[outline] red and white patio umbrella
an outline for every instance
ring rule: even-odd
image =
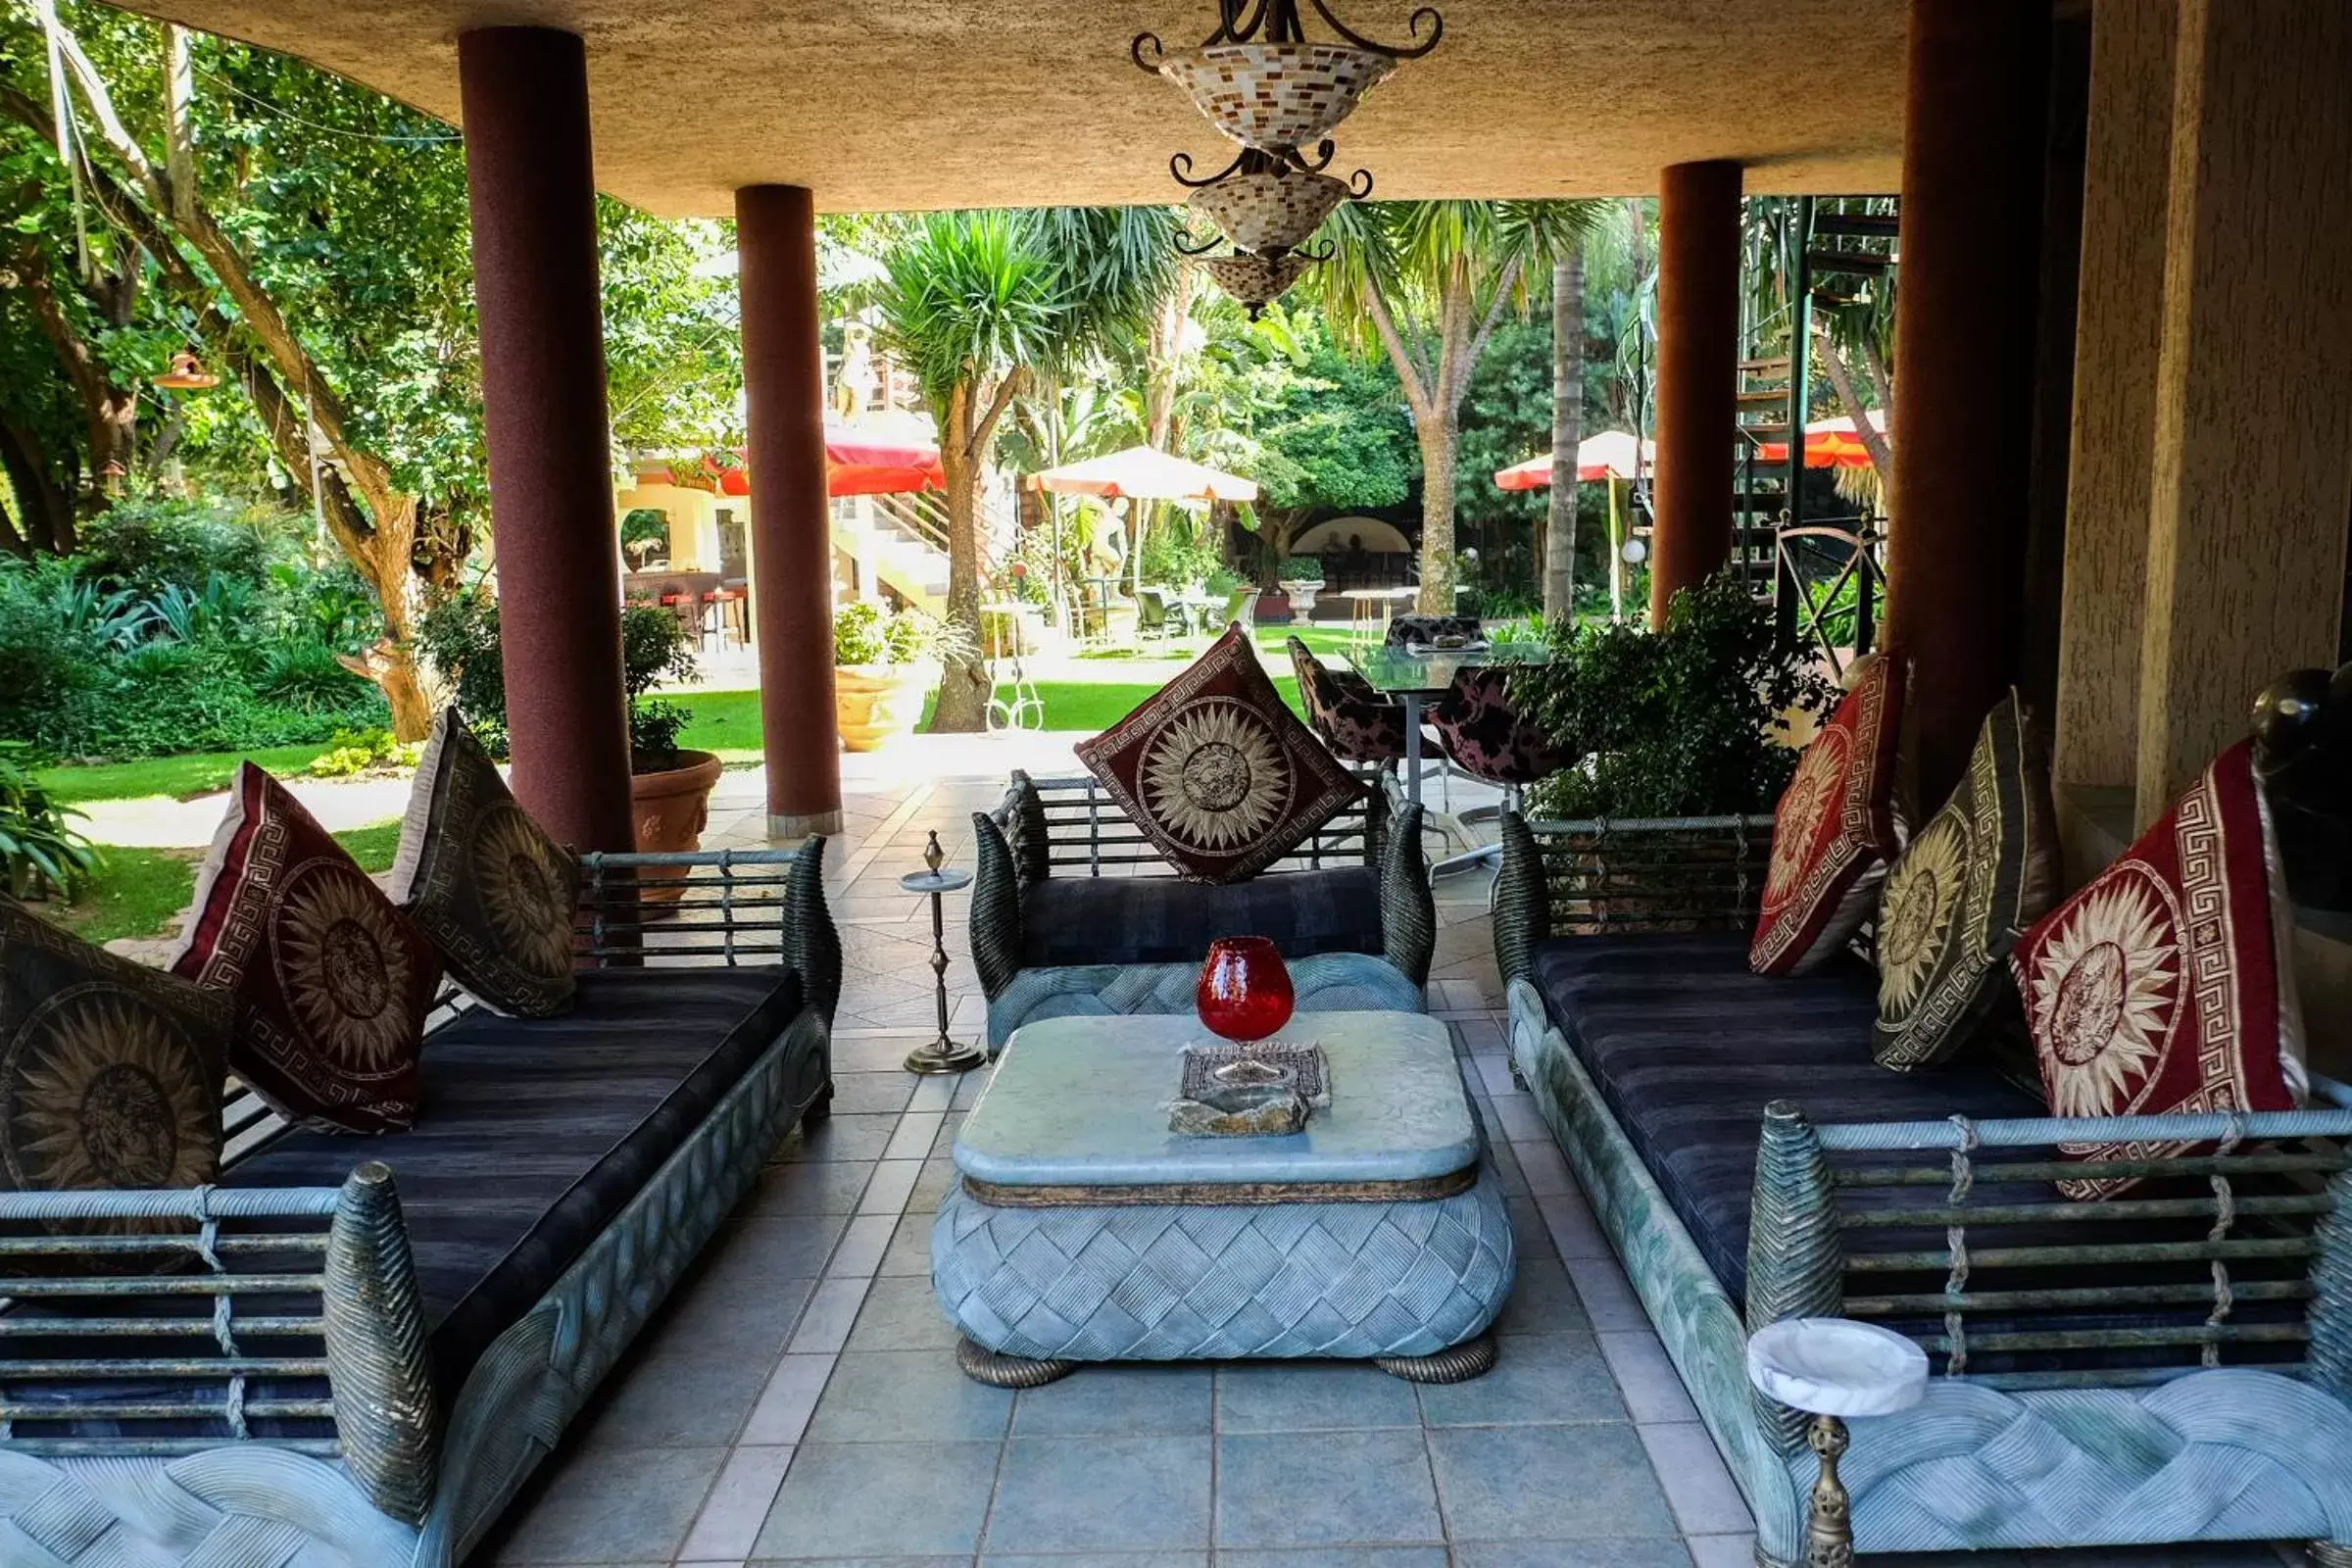
[[[827,420],[824,426],[828,495],[835,497],[906,493],[946,488],[937,445],[921,425],[907,419],[869,418],[851,421]],[[749,496],[750,477],[741,449],[670,466],[670,482],[732,497]]]
[[[1805,465],[1809,467],[1844,467],[1858,468],[1874,466],[1868,449],[1856,434],[1850,416],[1840,415],[1834,417],[1812,421],[1805,426]],[[1785,464],[1788,460],[1787,441],[1758,443],[1757,462],[1765,464]],[[1870,410],[1865,416],[1873,430],[1883,433],[1886,427],[1885,410]]]
[[[1578,481],[1590,482],[1611,477],[1629,479],[1636,477],[1637,456],[1642,468],[1654,467],[1655,442],[1642,441],[1638,446],[1631,432],[1607,429],[1582,441],[1578,448]],[[1547,488],[1551,482],[1552,454],[1546,452],[1494,473],[1494,483],[1503,490],[1522,491]]]
[[[1107,455],[1042,470],[1028,476],[1026,483],[1032,489],[1110,499],[1191,502],[1254,502],[1259,491],[1256,482],[1176,457],[1146,444]]]

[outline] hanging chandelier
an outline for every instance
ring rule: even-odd
[[[1265,306],[1289,289],[1318,258],[1298,251],[1270,257],[1236,251],[1231,255],[1208,257],[1201,263],[1213,280],[1247,310],[1250,318],[1256,321]]]
[[[1190,155],[1177,153],[1170,162],[1172,176],[1190,191],[1184,206],[1209,220],[1240,251],[1270,257],[1281,256],[1303,244],[1344,201],[1368,198],[1372,188],[1371,174],[1362,169],[1347,180],[1320,172],[1331,158],[1331,143],[1325,142],[1320,163],[1310,166],[1294,153],[1283,159],[1247,147],[1227,169],[1204,178],[1192,178]]]
[[[1444,33],[1443,17],[1433,6],[1416,9],[1407,20],[1410,44],[1382,44],[1342,24],[1323,0],[1307,2],[1341,42],[1310,42],[1303,35],[1299,0],[1219,0],[1220,24],[1198,48],[1167,53],[1156,35],[1146,31],[1131,41],[1131,56],[1138,67],[1184,86],[1201,112],[1219,131],[1242,145],[1279,156],[1321,141],[1353,111],[1363,94],[1387,78],[1402,60],[1421,58],[1436,47]]]

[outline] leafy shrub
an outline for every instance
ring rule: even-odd
[[[358,731],[337,731],[330,744],[331,749],[309,763],[307,771],[316,778],[339,778],[416,766],[422,749],[417,743],[399,744],[389,728],[379,726]]]
[[[835,665],[903,664],[943,661],[969,645],[969,639],[939,618],[908,608],[894,612],[871,601],[858,601],[842,607],[834,614]]]
[[[100,865],[98,851],[68,822],[83,815],[78,809],[54,802],[37,781],[35,769],[49,760],[24,742],[0,741],[0,888],[20,899],[42,898],[52,891],[70,892]]]
[[[288,553],[298,537],[285,515],[217,502],[159,499],[121,500],[82,528],[80,567],[87,579],[149,599],[172,587],[196,590],[216,574],[234,581],[253,582],[263,579],[274,559]]]
[[[454,595],[421,617],[416,642],[452,691],[453,700],[476,737],[498,757],[508,753],[508,732],[499,611],[494,599],[478,588]],[[676,738],[691,716],[683,707],[646,695],[664,679],[692,679],[697,669],[690,636],[674,614],[657,606],[634,603],[623,610],[621,620],[624,691],[627,699],[631,749],[643,771],[663,770],[676,765]]]
[[[306,714],[343,709],[366,695],[369,684],[338,662],[335,649],[319,641],[288,641],[267,650],[255,685],[256,693],[271,703]]]
[[[677,737],[692,716],[682,706],[647,695],[665,679],[690,680],[698,673],[692,640],[682,622],[669,611],[654,605],[631,604],[622,612],[623,678],[633,763],[648,763],[640,771],[663,771],[678,765]]]
[[[1792,775],[1798,753],[1777,742],[1793,711],[1825,713],[1838,692],[1797,650],[1779,646],[1770,609],[1753,600],[1731,571],[1674,597],[1664,630],[1653,633],[1626,625],[1550,623],[1547,633],[1552,662],[1519,670],[1510,678],[1513,699],[1576,763],[1541,782],[1530,794],[1530,814],[1559,817],[1644,817],[1768,811]]]

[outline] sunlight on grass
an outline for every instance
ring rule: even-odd
[[[240,761],[249,759],[280,778],[302,775],[311,760],[332,749],[322,743],[258,749],[248,753],[201,753],[117,763],[59,766],[42,770],[38,779],[56,801],[71,803],[161,797],[183,800],[226,790]]]
[[[198,849],[151,849],[102,845],[105,865],[76,898],[63,906],[43,906],[41,910],[62,926],[94,943],[162,937],[192,899],[195,873],[205,852]],[[374,875],[389,869],[396,855],[401,823],[398,818],[333,834],[365,870]]]

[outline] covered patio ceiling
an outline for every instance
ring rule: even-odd
[[[768,181],[809,186],[823,211],[877,211],[999,205],[1125,204],[1170,200],[1167,154],[1184,149],[1213,172],[1232,155],[1175,87],[1135,71],[1126,54],[1136,31],[1154,30],[1174,49],[1196,43],[1215,25],[1213,0],[135,0],[134,9],[306,58],[452,122],[460,120],[456,35],[478,25],[530,24],[575,31],[587,41],[598,183],[609,193],[662,216],[727,216],[736,187]],[[1661,167],[1695,160],[1739,160],[1750,191],[1878,192],[1897,187],[1901,139],[1905,0],[1785,0],[1764,9],[1742,0],[1449,0],[1445,43],[1377,91],[1342,129],[1340,169],[1370,168],[1390,198],[1613,195],[1654,191]],[[1374,36],[1403,38],[1408,0],[1344,0],[1334,9],[1351,27]]]

